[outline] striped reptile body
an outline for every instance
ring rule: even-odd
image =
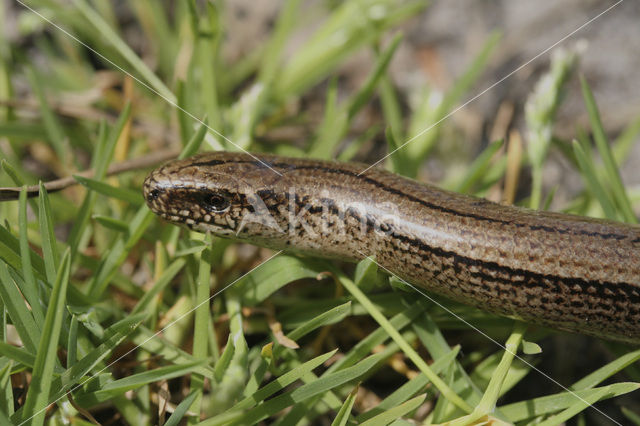
[[[556,328],[634,344],[640,343],[640,227],[615,222],[500,205],[481,199],[446,191],[376,169],[359,174],[366,167],[360,164],[217,152],[170,162],[151,173],[144,183],[144,194],[150,208],[165,219],[197,230],[272,248],[290,250],[311,255],[357,261],[371,255],[384,267],[411,283],[455,300],[490,312]]]

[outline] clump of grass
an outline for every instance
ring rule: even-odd
[[[151,142],[160,135],[181,146],[181,158],[212,146],[231,150],[241,148],[346,160],[355,157],[371,137],[386,132],[389,151],[414,138],[387,161],[390,168],[414,178],[439,138],[440,121],[468,94],[500,39],[494,34],[446,94],[427,87],[418,102],[406,113],[386,71],[402,38],[395,30],[398,24],[424,10],[425,1],[351,0],[334,4],[314,34],[287,59],[284,54],[288,39],[294,34],[303,3],[296,0],[285,1],[272,33],[262,46],[237,63],[226,63],[220,53],[226,30],[219,3],[175,2],[171,10],[152,0],[126,2],[133,23],[125,28],[111,2],[76,0],[72,3],[34,0],[27,5],[69,33],[62,32],[30,11],[18,6],[14,9],[29,48],[0,41],[0,97],[6,101],[0,109],[0,147],[3,157],[0,184],[20,186],[40,180],[22,159],[35,158],[44,167],[60,175],[89,166],[95,171],[94,178],[76,178],[83,185],[51,196],[41,184],[38,198],[29,200],[23,190],[18,201],[0,204],[0,321],[0,423],[125,422],[131,424],[253,424],[265,421],[291,424],[333,421],[334,425],[406,423],[410,419],[435,423],[468,424],[481,421],[561,424],[597,401],[620,396],[638,389],[640,351],[611,344],[615,359],[565,389],[522,400],[513,388],[527,385],[540,348],[532,341],[541,337],[520,324],[436,299],[502,343],[508,351],[478,338],[474,330],[459,334],[462,324],[429,300],[406,292],[406,284],[381,272],[370,258],[359,263],[354,272],[322,260],[238,249],[235,245],[162,223],[145,207],[139,192],[145,170],[106,178],[109,164],[160,148]],[[587,183],[589,201],[597,200],[607,216],[633,221],[631,204],[616,170],[640,127],[634,122],[610,150],[592,94],[583,80],[583,91],[602,165],[595,163],[586,138],[574,143],[576,162]],[[259,143],[256,137],[293,121],[287,104],[318,87],[326,88],[324,116],[305,145]],[[460,192],[482,191],[500,181],[505,170],[500,141],[492,143],[456,182]],[[375,62],[359,90],[339,97],[335,74],[349,56],[362,49],[374,52]],[[385,122],[362,134],[353,134],[354,119],[378,95]],[[93,92],[100,83],[102,92],[79,105],[69,105],[64,95]],[[568,76],[563,67],[550,95],[553,109]],[[549,142],[545,135],[544,154],[528,159],[536,170],[543,167]],[[139,34],[143,51],[132,49],[124,34]],[[633,382],[604,382],[623,369]],[[553,113],[548,113],[544,125],[553,126]],[[25,97],[35,100],[35,105],[17,102]]]

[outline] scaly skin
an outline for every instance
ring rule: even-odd
[[[376,168],[359,175],[365,165],[289,158],[261,154],[254,157],[246,154],[216,152],[170,162],[151,173],[144,182],[144,195],[150,208],[165,219],[197,230],[277,249],[291,250],[315,256],[357,261],[371,255],[384,267],[411,283],[455,300],[493,313],[559,329],[640,345],[640,227],[615,222],[500,205],[481,199],[441,190]]]

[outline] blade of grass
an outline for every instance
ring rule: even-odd
[[[77,361],[78,335],[78,321],[77,316],[72,314],[69,329],[67,348],[66,367],[69,368],[73,367]]]
[[[280,255],[261,268],[244,278],[235,285],[242,297],[244,306],[252,306],[262,301],[279,289],[290,282],[304,278],[316,278],[321,270],[316,267],[317,262],[286,255]]]
[[[185,364],[197,361],[192,355],[184,351],[167,340],[158,337],[157,333],[153,332],[144,326],[139,326],[131,337],[132,343],[139,346],[143,349],[174,364]],[[204,365],[193,370],[206,377],[213,377],[213,368],[209,365]]]
[[[608,390],[606,389],[600,389],[583,399],[578,401],[556,415],[542,422],[538,423],[538,426],[555,426],[564,424],[568,420],[597,402],[607,394]]]
[[[42,182],[40,182],[39,204],[39,221],[42,244],[43,257],[47,279],[51,283],[55,282],[55,278],[57,274],[57,266],[59,263],[59,255],[57,241],[53,229],[53,222],[51,208],[48,194]]]
[[[418,408],[426,399],[426,394],[424,394],[407,401],[376,416],[362,423],[361,426],[370,426],[391,423],[403,416]]]
[[[47,406],[54,368],[57,357],[58,342],[61,331],[63,317],[65,313],[64,307],[66,298],[66,291],[69,279],[70,269],[70,252],[68,248],[63,256],[53,289],[48,308],[32,374],[32,378],[25,401],[22,420],[30,424],[42,424],[45,416],[45,410]]]
[[[608,193],[597,178],[597,172],[592,160],[585,151],[585,146],[576,140],[574,140],[573,143],[574,152],[584,179],[591,192],[599,202],[607,218],[614,220],[618,218],[615,207],[613,205]]]
[[[589,374],[574,384],[569,388],[572,390],[588,389],[593,387],[622,370],[628,366],[631,365],[640,360],[640,349],[625,354],[613,361]]]
[[[195,359],[206,360],[208,353],[208,325],[211,317],[209,300],[211,284],[211,266],[212,262],[211,239],[211,234],[206,234],[204,242],[210,247],[201,252],[199,263],[199,270],[193,302],[195,307],[192,354]],[[190,392],[197,392],[196,397],[189,409],[195,413],[201,413],[202,393],[204,386],[204,377],[196,373],[191,374]],[[200,418],[197,416],[189,419],[188,423],[193,424]],[[216,364],[215,372],[219,371]]]
[[[629,155],[637,138],[640,133],[640,119],[637,119],[628,125],[616,139],[613,144],[611,149],[616,164],[622,165],[629,157]]]
[[[358,385],[350,392],[337,414],[332,423],[331,426],[345,426],[349,420],[351,411],[354,404],[356,400],[359,387]]]
[[[109,216],[93,215],[91,218],[104,227],[115,231],[124,233],[128,232],[129,228],[128,227],[128,223],[122,220],[116,219]]]
[[[191,156],[198,151],[207,133],[207,119],[205,116],[203,119],[203,124],[201,124],[196,132],[186,143],[183,149],[178,158],[183,159]]]
[[[131,313],[134,314],[144,311],[149,305],[152,300],[162,291],[163,291],[170,282],[185,265],[187,261],[184,259],[176,259],[165,269],[152,287],[146,291],[143,297],[138,302]]]
[[[563,392],[546,396],[509,404],[499,407],[511,422],[520,422],[529,419],[554,413],[572,406],[581,399],[586,399],[604,390],[604,397],[597,400],[607,399],[635,391],[640,389],[640,384],[636,383],[627,383],[623,382],[598,388],[577,391],[572,393],[568,392]]]
[[[102,121],[100,126],[97,146],[92,158],[92,165],[95,170],[94,179],[101,180],[105,177],[107,168],[113,157],[116,145],[126,127],[131,115],[131,107],[129,102],[127,102],[121,112],[116,123],[113,127],[110,132],[107,132],[106,122]],[[77,251],[80,246],[80,239],[85,231],[95,203],[96,197],[95,192],[89,191],[86,195],[76,217],[68,239],[72,252],[72,260],[75,260]]]
[[[376,354],[369,357],[354,366],[320,378],[311,383],[305,384],[300,387],[264,402],[233,421],[233,424],[255,424],[264,419],[272,415],[293,404],[299,403],[341,385],[361,377],[376,365],[383,358],[384,354]],[[205,421],[202,425],[211,424]]]
[[[253,369],[245,386],[243,392],[243,396],[246,397],[254,394],[258,389],[269,369],[273,364],[273,342],[270,342],[262,347],[260,351],[260,356],[258,360],[254,360],[252,367]]]
[[[163,426],[178,426],[186,414],[189,408],[193,403],[199,392],[197,391],[192,391],[178,404],[169,418],[164,424]]]
[[[425,375],[421,374],[405,383],[382,401],[375,407],[358,416],[356,419],[359,423],[371,418],[385,411],[403,403],[418,393],[423,392],[425,388],[429,383],[429,379]],[[457,346],[448,353],[438,358],[431,366],[434,372],[441,372],[448,368],[455,360],[460,351],[460,346]]]
[[[115,395],[119,395],[131,390],[134,390],[151,383],[183,376],[192,373],[196,367],[204,365],[206,361],[199,360],[195,362],[186,364],[165,366],[135,374],[130,376],[107,383],[99,390],[83,396],[82,400],[105,401],[110,399]],[[81,403],[80,396],[76,402]]]
[[[41,328],[37,326],[33,316],[26,306],[23,298],[10,275],[5,263],[0,262],[0,281],[3,283],[0,286],[0,296],[4,302],[4,306],[23,343],[28,351],[32,353],[36,353],[38,343],[40,339],[40,332]]]
[[[385,136],[387,143],[389,152],[393,152],[394,154],[390,156],[391,164],[391,171],[398,173],[411,167],[411,161],[407,159],[405,153],[400,149],[398,144],[395,138],[393,129],[391,127],[387,127],[385,131]]]
[[[380,327],[371,333],[352,348],[341,358],[331,365],[328,369],[326,373],[330,373],[353,365],[366,356],[377,346],[382,344],[390,338],[383,327]],[[420,304],[413,304],[393,317],[390,321],[391,326],[397,330],[401,330],[412,323],[418,316],[424,313],[425,308]]]
[[[0,389],[2,389],[2,393],[4,394],[4,398],[0,398],[0,410],[4,413],[6,418],[14,412],[14,399],[11,384],[11,370],[13,366],[13,362],[9,360],[0,371]],[[10,424],[10,419],[8,423],[3,424]]]
[[[102,294],[115,274],[117,269],[127,257],[130,251],[140,238],[153,219],[153,215],[147,207],[143,205],[137,212],[130,224],[127,239],[121,238],[116,241],[108,255],[103,258],[98,273],[94,277],[89,285],[89,297],[93,300],[99,300]]]
[[[349,101],[347,109],[349,119],[350,121],[371,97],[383,75],[387,72],[388,67],[403,37],[401,33],[397,33],[392,39],[387,48],[381,53],[377,59],[373,70],[368,76],[362,87]]]
[[[197,61],[200,71],[200,92],[202,105],[205,105],[205,110],[213,128],[220,129],[222,125],[222,114],[218,91],[217,80],[220,58],[220,42],[223,35],[221,31],[220,24],[221,19],[219,6],[212,2],[206,2],[204,5],[204,11],[200,12],[200,23],[198,32],[196,38],[196,53],[191,59]],[[225,139],[221,143],[226,144]]]
[[[36,324],[40,328],[44,320],[44,315],[39,296],[38,286],[35,277],[31,263],[31,258],[29,254],[29,244],[27,234],[28,229],[27,216],[26,187],[23,187],[19,197],[19,213],[18,226],[20,242],[20,252],[22,264],[22,273],[23,281],[20,290],[31,307],[32,314]]]
[[[35,363],[35,355],[27,350],[22,348],[17,347],[4,342],[0,342],[0,354],[8,359],[13,361],[19,365],[32,368]]]
[[[455,189],[456,192],[467,193],[471,190],[472,186],[478,182],[481,177],[485,175],[491,166],[491,162],[498,150],[504,146],[503,140],[498,140],[489,144],[467,169],[468,170],[464,178]]]
[[[638,221],[633,211],[623,183],[616,163],[607,140],[596,103],[590,88],[585,78],[581,75],[581,85],[583,96],[589,117],[591,126],[598,151],[603,161],[607,177],[615,200],[626,221],[632,223],[637,223]]]
[[[291,384],[307,373],[313,370],[323,364],[337,352],[337,349],[314,358],[281,375],[257,391],[252,395],[240,401],[224,413],[213,417],[202,423],[205,425],[213,425],[224,424],[243,415],[243,410],[246,410],[264,401],[268,398]]]
[[[397,34],[388,46],[377,59],[375,66],[360,89],[339,107],[337,103],[337,88],[336,81],[330,86],[325,117],[319,131],[318,137],[311,148],[310,153],[311,157],[328,158],[333,157],[337,145],[347,132],[354,117],[371,98],[381,78],[385,73],[396,50],[402,39],[402,34]]]
[[[640,415],[637,414],[632,411],[626,407],[622,406],[621,409],[622,413],[635,425],[640,426]]]
[[[390,324],[388,319],[376,308],[362,291],[349,279],[339,271],[334,271],[342,285],[366,308],[369,313],[381,326],[400,347],[408,358],[416,365],[421,372],[427,376],[438,390],[442,393],[443,397],[467,413],[471,412],[472,408],[462,399],[439,377],[434,372],[424,361],[420,355],[404,340],[398,331]]]
[[[482,418],[491,414],[494,410],[499,397],[501,388],[509,371],[514,358],[522,339],[527,326],[521,322],[516,322],[512,333],[505,344],[505,349],[503,353],[501,361],[495,370],[479,404],[477,404],[474,410],[470,415],[459,418],[449,423],[453,426],[470,424],[478,421]]]
[[[89,23],[101,34],[104,41],[114,47],[119,54],[130,64],[151,87],[170,103],[175,104],[176,100],[174,95],[170,90],[157,76],[136,54],[129,46],[93,8],[84,0],[74,0],[75,5]]]
[[[20,176],[16,170],[5,158],[0,160],[0,164],[5,172],[11,179],[14,183],[16,187],[21,187],[25,185],[24,180]],[[38,211],[37,205],[35,201],[30,197],[28,200],[34,212]]]
[[[41,83],[43,79],[35,74],[34,68],[27,67],[26,73],[33,91],[37,97],[40,105],[40,111],[47,137],[57,154],[62,164],[66,163],[67,157],[67,137],[60,122],[51,108],[47,100]]]
[[[76,175],[72,176],[77,182],[90,189],[102,195],[124,201],[134,206],[138,207],[144,204],[144,200],[140,192],[125,188],[120,187],[116,187],[101,181]]]
[[[94,377],[82,380],[89,372],[107,358],[131,333],[135,331],[146,318],[146,314],[138,314],[129,316],[114,324],[105,331],[105,337],[101,344],[95,348],[54,380],[52,386],[54,390],[50,400],[55,401],[65,395],[68,390],[80,383],[84,385]]]

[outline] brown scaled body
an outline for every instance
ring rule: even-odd
[[[382,170],[372,169],[361,175],[365,165],[289,158],[261,154],[257,155],[218,152],[170,162],[151,173],[145,182],[144,192],[148,205],[157,214],[172,222],[185,224],[193,229],[273,248],[291,250],[316,256],[354,260],[372,256],[383,266],[413,284],[458,301],[497,314],[551,327],[640,345],[640,227],[615,222],[500,205],[481,199],[441,190]]]

